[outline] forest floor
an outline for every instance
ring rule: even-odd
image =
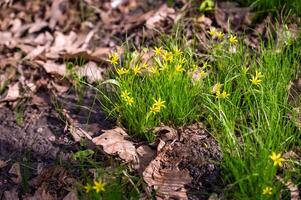
[[[148,199],[155,196],[159,199],[171,198],[178,199],[223,199],[223,190],[228,184],[223,180],[219,163],[223,157],[218,143],[201,122],[179,128],[181,135],[179,140],[174,128],[162,126],[156,130],[158,141],[151,144],[128,137],[119,127],[118,123],[108,119],[102,110],[95,90],[89,86],[78,85],[78,76],[90,85],[107,80],[107,71],[110,67],[109,54],[116,51],[121,53],[125,51],[124,44],[129,42],[138,50],[156,44],[161,34],[172,34],[175,25],[180,21],[186,38],[207,38],[208,31],[213,28],[246,36],[243,42],[250,48],[259,49],[261,38],[268,38],[267,26],[271,24],[278,26],[282,22],[274,20],[270,14],[265,14],[253,21],[254,15],[248,7],[241,7],[235,3],[217,2],[214,9],[205,13],[199,10],[202,1],[191,2],[184,0],[177,0],[168,4],[164,1],[112,0],[79,0],[15,1],[0,2],[0,186],[0,199],[41,199],[45,200],[60,199],[68,200],[77,199],[78,191],[86,182],[88,177],[93,177],[95,166],[101,167],[107,176],[118,177],[120,182],[116,190],[121,194],[110,199],[130,199],[132,195],[137,198]],[[300,20],[289,19],[288,29],[294,35],[298,35]],[[133,154],[139,158],[139,166],[132,166],[122,161],[130,161]],[[207,40],[203,40],[195,50],[201,54],[206,48]],[[99,137],[107,133],[111,144],[104,144]],[[160,184],[160,191],[156,196],[150,188]],[[112,130],[120,134],[117,138],[110,138]],[[180,171],[171,167],[180,162],[182,167]],[[296,91],[301,91],[299,81],[295,80]],[[156,173],[150,175],[149,169],[159,168]],[[93,161],[82,160],[92,155]],[[72,62],[72,71],[67,65]]]

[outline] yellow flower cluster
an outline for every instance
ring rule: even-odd
[[[281,153],[276,154],[275,152],[271,152],[273,153],[269,156],[270,158],[273,162],[274,166],[278,167],[276,166],[282,167],[284,161],[285,161],[284,157],[283,159]],[[268,186],[267,185],[264,189],[263,187],[263,191],[262,194],[265,195],[272,195],[272,188]]]
[[[229,94],[225,91],[221,92],[221,90],[222,84],[218,83],[214,85],[212,89],[212,94],[213,92],[216,96],[216,98],[220,99],[224,99],[229,97],[231,95]]]
[[[104,191],[105,191],[105,187],[106,183],[101,182],[103,181],[98,181],[94,180],[94,185],[88,184],[85,186],[84,187],[86,193],[88,193],[93,190],[94,190],[98,193]]]
[[[159,99],[157,100],[154,99],[155,102],[150,109],[150,112],[154,114],[160,112],[161,108],[165,108],[165,101],[162,101],[161,98],[157,98]]]
[[[217,37],[218,40],[220,40],[224,37],[224,33],[220,31],[217,31],[215,28],[211,28],[207,33],[213,38]]]
[[[119,68],[116,70],[118,75],[121,76],[125,74],[128,74],[129,73],[129,69],[127,69],[123,67],[122,67],[120,68]]]
[[[120,93],[122,94],[120,95],[123,101],[126,102],[127,105],[131,106],[134,102],[134,101],[133,97],[131,97],[129,92],[126,90]]]
[[[260,72],[256,70],[255,77],[253,74],[252,77],[250,80],[253,85],[258,85],[263,81],[260,79],[264,77],[261,72]]]

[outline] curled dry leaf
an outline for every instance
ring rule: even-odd
[[[3,200],[17,200],[19,199],[17,191],[17,188],[14,188],[10,190],[4,192],[4,195]]]
[[[163,157],[159,156],[154,160],[153,160],[145,170],[143,173],[143,177],[148,186],[152,187],[157,191],[156,194],[157,198],[168,199],[188,199],[186,192],[186,189],[183,187],[187,184],[190,183],[192,179],[189,174],[190,173],[186,170],[179,170],[176,166],[174,169],[166,168],[165,169],[161,167],[161,159],[163,159]]]
[[[47,60],[49,61],[44,62],[40,60],[37,60],[39,61],[35,61],[44,68],[47,73],[54,75],[66,76],[67,75],[67,71],[66,66],[65,64],[58,64],[53,61]]]
[[[107,154],[113,155],[117,154],[119,157],[127,162],[136,162],[138,157],[136,151],[135,147],[132,142],[129,141],[124,138],[128,135],[126,133],[122,128],[118,127],[117,128],[109,130],[104,130],[104,133],[101,135],[92,139],[92,142],[97,145],[100,145]]]
[[[176,16],[175,14],[175,10],[173,8],[169,8],[166,4],[163,4],[155,14],[149,18],[148,19],[146,22],[146,26],[148,29],[152,29],[156,28],[156,25],[161,22],[167,19],[168,18],[172,18],[170,19],[175,20]]]
[[[82,66],[77,70],[77,74],[82,77],[86,77],[89,83],[93,83],[99,81],[103,81],[104,79],[104,75],[105,69],[103,68],[98,67],[96,63],[91,61]]]
[[[18,184],[21,183],[22,177],[20,169],[20,164],[18,163],[14,163],[9,171],[9,173],[15,176],[15,178],[11,178],[14,182]]]
[[[20,90],[19,87],[19,83],[16,83],[12,85],[9,85],[8,91],[6,97],[5,97],[2,99],[0,99],[0,102],[7,101],[14,101],[20,98],[21,98]]]

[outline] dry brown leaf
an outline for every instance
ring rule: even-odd
[[[83,138],[88,138],[86,139],[92,140],[92,138],[89,133],[84,130],[83,129],[79,127],[78,122],[72,118],[69,114],[67,110],[63,109],[62,112],[66,120],[66,127],[69,131],[75,141],[78,142]]]
[[[20,164],[18,163],[14,163],[9,171],[9,173],[15,175],[15,177],[13,178],[11,178],[14,182],[18,184],[21,183],[22,177],[20,169]]]
[[[0,160],[0,168],[2,168],[6,166],[7,166],[7,162],[2,160]]]
[[[115,155],[116,154],[122,159],[128,162],[136,162],[137,160],[137,155],[135,147],[132,142],[129,141],[125,139],[125,136],[127,136],[126,132],[118,126],[117,128],[109,130],[104,130],[103,134],[97,137],[93,138],[92,142],[97,145],[98,145],[102,146],[103,150],[107,153],[111,155]]]
[[[33,60],[38,56],[44,52],[48,47],[46,46],[37,46],[37,47],[30,52],[29,52],[25,58],[26,59]]]
[[[8,191],[5,191],[4,194],[3,200],[17,200],[19,199],[17,191],[17,188],[14,188]]]
[[[37,60],[39,61],[35,61],[44,68],[47,73],[54,75],[66,76],[67,74],[67,70],[65,64],[58,64],[53,61],[47,60],[49,61],[44,62],[40,60]]]
[[[40,21],[42,20],[38,21],[32,24],[28,31],[29,35],[30,34],[41,31],[42,29],[48,27],[48,23],[45,21]]]
[[[276,176],[277,179],[289,189],[290,193],[290,199],[293,200],[300,200],[299,190],[297,185],[293,183],[289,178],[289,180],[285,180],[281,177],[280,176]]]
[[[248,7],[240,7],[239,8],[238,3],[229,1],[227,2],[221,2],[217,3],[214,11],[216,21],[220,27],[221,26],[224,29],[228,31],[236,31],[242,27],[244,25],[248,25],[251,23],[251,19],[250,8]]]
[[[157,24],[167,19],[168,18],[172,18],[174,21],[176,17],[175,12],[176,11],[172,8],[170,8],[165,4],[163,4],[155,14],[146,21],[146,26],[148,29],[152,29],[156,28]]]
[[[19,87],[19,83],[16,83],[12,85],[9,85],[8,91],[6,97],[2,99],[0,99],[0,102],[7,101],[14,101],[20,98],[21,98],[20,90]]]
[[[44,186],[42,186],[38,188],[33,196],[24,198],[24,200],[55,200],[55,199],[50,193],[45,190]]]
[[[68,193],[63,199],[64,200],[78,200],[78,196],[76,191],[72,191]]]
[[[143,177],[145,181],[148,185],[149,187],[153,187],[156,191],[156,196],[157,198],[168,199],[188,199],[186,192],[185,185],[191,182],[192,178],[190,176],[188,171],[186,170],[179,170],[179,169],[175,167],[174,169],[166,168],[161,167],[161,159],[163,158],[158,156],[155,160],[153,160],[145,170],[143,173]]]
[[[77,71],[78,76],[82,77],[86,77],[88,82],[91,83],[93,83],[99,81],[103,81],[104,79],[104,75],[105,69],[103,68],[98,67],[96,63],[91,61],[85,64],[85,65],[80,67]]]
[[[64,23],[66,16],[65,17],[64,13],[67,9],[68,5],[68,1],[64,0],[54,0],[53,2],[52,0],[51,13],[50,15],[51,17],[49,25],[51,29],[54,29],[58,21],[59,22]]]
[[[136,151],[139,157],[139,162],[136,167],[137,171],[142,174],[142,173],[149,164],[155,157],[157,153],[155,150],[146,145],[142,145],[137,148]]]

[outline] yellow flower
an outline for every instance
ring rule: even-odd
[[[165,104],[164,106],[165,101],[162,101],[161,98],[157,98],[159,99],[157,100],[154,99],[155,102],[150,109],[150,112],[155,114],[156,113],[160,112],[161,108],[165,108]]]
[[[236,36],[230,35],[229,38],[229,43],[232,44],[236,44],[238,41]]]
[[[201,70],[199,74],[201,80],[202,79],[204,78],[207,77],[208,73],[203,70]]]
[[[106,184],[100,181],[98,181],[94,180],[94,184],[93,189],[98,193],[102,191],[105,191],[105,188],[104,188]]]
[[[156,48],[158,47],[155,47],[154,52],[156,56],[158,56],[162,55],[163,51],[162,47]]]
[[[166,51],[163,55],[163,59],[166,61],[172,61],[173,59],[173,53],[171,52]]]
[[[259,85],[262,81],[260,78],[264,77],[260,71],[259,73],[256,69],[255,77],[253,74],[252,76],[251,80],[250,78],[251,83],[255,85]]]
[[[267,195],[265,194],[271,195],[272,193],[272,188],[267,186],[267,187],[264,188],[262,194]]]
[[[153,66],[149,68],[149,72],[153,74],[157,74],[159,72],[157,68]]]
[[[216,98],[217,98],[221,99],[219,98],[224,99],[230,96],[230,94],[227,94],[226,91],[224,91],[221,93],[220,91],[216,91]]]
[[[177,71],[175,72],[180,72],[180,73],[184,71],[184,67],[183,69],[182,65],[177,65],[175,69]]]
[[[209,34],[209,35],[213,37],[215,34],[216,36],[217,30],[216,32],[216,28],[210,28],[210,30],[206,32]]]
[[[130,98],[130,93],[126,90],[120,93],[122,94],[120,95],[123,100],[124,101],[128,104],[127,105],[131,106],[134,102],[134,100],[131,96]]]
[[[161,66],[160,66],[159,70],[162,71],[166,70],[168,68],[168,64],[166,63],[165,63]]]
[[[181,55],[182,53],[182,52],[178,47],[174,47],[173,50],[174,54],[177,55]]]
[[[85,187],[84,185],[85,192],[88,193],[93,189],[93,186],[88,183]]]
[[[213,86],[212,91],[213,92],[211,93],[216,94],[218,91],[219,93],[222,86],[222,84],[218,83],[217,83]]]
[[[124,67],[120,68],[116,70],[118,75],[120,76],[126,74],[128,74],[129,70],[130,69],[122,68]]]
[[[270,154],[270,157],[274,163],[274,166],[278,166],[277,165],[281,167],[282,167],[282,162],[285,161],[283,157],[282,159],[281,153],[277,154],[274,152],[273,151],[271,156]]]
[[[132,69],[134,74],[134,75],[141,74],[141,67],[138,65],[134,65],[136,66]]]
[[[224,37],[224,33],[220,31],[216,33],[217,38],[220,40]]]
[[[109,57],[109,62],[114,65],[117,65],[119,60],[119,57],[117,53],[111,53]]]

